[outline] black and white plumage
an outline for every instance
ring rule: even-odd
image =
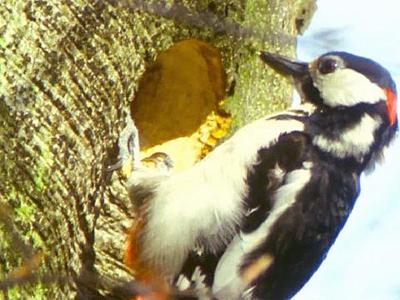
[[[260,57],[276,71],[292,77],[306,104],[253,122],[237,131],[233,136],[188,170],[177,172],[136,167],[128,181],[129,196],[144,210],[144,226],[139,235],[142,251],[139,259],[151,265],[181,289],[192,288],[197,290],[200,298],[232,299],[287,299],[294,295],[318,268],[346,221],[358,196],[360,174],[378,160],[386,146],[392,141],[397,130],[396,87],[390,75],[383,67],[368,59],[343,52],[330,52],[307,64],[264,52]]]

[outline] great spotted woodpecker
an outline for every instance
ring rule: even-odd
[[[133,267],[139,269],[138,278],[152,281],[162,289],[168,284],[182,290],[195,291],[195,296],[204,299],[287,299],[293,296],[308,280],[320,265],[345,223],[359,194],[360,176],[365,169],[374,165],[395,136],[398,125],[396,107],[396,87],[388,71],[372,60],[343,52],[328,52],[307,64],[263,51],[260,58],[279,73],[292,77],[305,104],[295,108],[257,120],[238,130],[233,136],[188,170],[177,172],[170,171],[166,168],[144,168],[135,156],[134,169],[128,183],[129,194],[138,209],[138,221],[130,232],[128,253]]]

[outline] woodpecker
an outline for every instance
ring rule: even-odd
[[[396,108],[397,94],[395,84],[388,71],[372,60],[344,52],[329,52],[307,63],[262,51],[260,57],[266,64],[279,73],[292,78],[303,100],[300,106],[256,120],[240,129],[230,138],[189,169],[177,172],[166,168],[147,168],[140,163],[136,154],[133,172],[128,180],[128,192],[139,213],[139,220],[129,236],[128,255],[134,267],[146,269],[141,276],[148,279],[152,271],[158,282],[162,281],[178,289],[192,291],[199,299],[267,299],[272,300],[289,299],[306,283],[323,261],[351,212],[360,190],[360,175],[380,160],[383,152],[395,137],[398,125]]]

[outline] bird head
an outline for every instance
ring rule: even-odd
[[[266,52],[261,52],[260,58],[272,68],[283,75],[290,76],[294,79],[297,89],[301,94],[304,101],[312,102],[318,107],[325,110],[334,109],[344,109],[352,107],[363,106],[381,110],[389,127],[397,127],[397,94],[395,84],[389,72],[383,67],[374,61],[370,59],[358,56],[345,52],[329,52],[320,56],[308,63],[298,61],[279,55]]]

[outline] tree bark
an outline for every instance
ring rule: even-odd
[[[264,49],[294,56],[297,35],[303,31],[313,12],[314,0],[245,0],[158,1],[8,0],[4,0],[0,7],[0,159],[2,163],[0,167],[0,289],[5,299],[68,299],[73,298],[88,299],[119,298],[125,292],[123,283],[132,279],[122,260],[126,229],[133,217],[122,177],[104,172],[116,155],[115,143],[121,131],[140,77],[147,63],[153,61],[159,51],[166,49],[174,42],[187,38],[204,40],[220,50],[226,70],[229,92],[224,108],[233,115],[232,131],[246,123],[267,113],[287,106],[291,98],[291,90],[288,81],[268,70],[259,62],[258,51]]]

